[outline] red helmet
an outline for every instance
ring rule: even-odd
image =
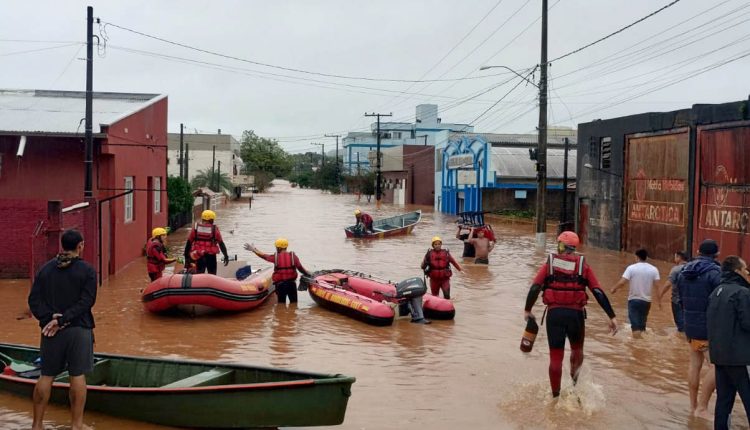
[[[562,243],[566,246],[576,248],[580,244],[580,240],[578,236],[575,232],[569,231],[564,231],[558,236],[557,241]]]

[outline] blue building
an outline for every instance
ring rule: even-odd
[[[442,212],[454,214],[469,211],[531,210],[535,208],[537,189],[536,162],[530,158],[530,150],[537,148],[537,135],[525,134],[454,134],[449,135],[445,142],[436,148],[435,207]],[[563,198],[568,199],[566,211],[572,216],[574,205],[574,188],[576,173],[576,160],[575,131],[566,129],[550,130],[547,153],[547,216],[560,216]],[[569,140],[568,161],[568,190],[563,191],[563,183],[565,160],[564,138]]]
[[[415,122],[389,122],[381,121],[380,127],[381,133],[381,149],[406,145],[417,145],[434,146],[442,141],[438,136],[447,136],[446,132],[473,132],[473,126],[466,124],[443,123],[442,119],[438,117],[438,106],[433,104],[421,104],[416,107]],[[376,158],[369,153],[376,151],[377,141],[377,123],[373,122],[370,127],[371,131],[363,132],[349,132],[343,139],[343,167],[345,172],[352,175],[369,171],[371,167],[370,160]]]

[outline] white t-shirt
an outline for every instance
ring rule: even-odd
[[[654,266],[646,262],[638,262],[627,267],[622,277],[629,280],[629,293],[628,300],[639,299],[651,302],[651,294],[654,281],[660,280],[658,269]]]

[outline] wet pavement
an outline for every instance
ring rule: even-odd
[[[196,317],[152,315],[143,310],[139,294],[148,282],[144,259],[134,262],[100,288],[94,312],[96,320],[96,351],[119,354],[226,361],[357,376],[342,429],[401,429],[405,428],[456,429],[682,428],[709,429],[711,423],[688,418],[687,382],[687,343],[675,334],[667,296],[661,310],[654,305],[645,339],[631,340],[626,313],[627,289],[611,298],[622,330],[614,337],[607,334],[605,314],[594,301],[589,305],[584,365],[578,386],[572,391],[570,378],[564,375],[562,398],[552,403],[547,378],[548,350],[543,327],[531,354],[520,353],[519,345],[524,326],[523,307],[531,278],[545,258],[545,252],[536,250],[532,224],[497,224],[493,225],[499,241],[487,267],[464,260],[464,273],[455,273],[451,283],[456,315],[455,321],[437,321],[425,326],[398,319],[391,327],[373,327],[318,307],[304,291],[297,306],[276,306],[275,298],[253,311],[238,314]],[[247,241],[270,253],[275,239],[284,235],[307,269],[348,268],[395,280],[422,275],[419,266],[433,236],[439,235],[457,258],[463,246],[455,237],[457,219],[422,206],[423,219],[410,236],[369,241],[345,239],[343,228],[353,223],[353,211],[357,206],[377,219],[417,208],[385,205],[379,210],[364,198],[292,188],[282,181],[265,194],[255,196],[250,210],[246,202],[232,203],[217,211],[217,221],[230,253],[258,268],[269,265],[241,248]],[[0,281],[0,342],[37,345],[39,332],[35,319],[15,319],[25,308],[28,280]],[[605,289],[611,288],[634,257],[600,249],[582,249]],[[31,401],[0,392],[0,429],[23,429],[31,427]],[[87,412],[86,423],[97,429],[158,429],[165,428]],[[49,428],[68,428],[68,411],[53,405],[48,412]],[[184,229],[168,237],[179,255],[188,230]],[[739,401],[734,413],[739,428],[749,428]],[[654,262],[665,279],[671,264]],[[553,250],[553,233],[548,234],[548,252]],[[534,312],[540,317],[543,308],[539,303]]]

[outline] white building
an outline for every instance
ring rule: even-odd
[[[438,106],[433,104],[422,104],[416,106],[416,114],[414,122],[391,122],[381,121],[380,125],[381,135],[381,149],[397,146],[408,145],[424,145],[435,146],[440,143],[440,136],[447,140],[447,133],[440,132],[473,132],[473,126],[466,124],[444,123],[438,115]],[[370,170],[370,163],[368,159],[369,152],[376,150],[377,142],[377,122],[373,122],[370,127],[372,131],[366,132],[350,132],[343,139],[343,167],[345,172],[352,174]]]
[[[233,136],[224,134],[183,134],[183,142],[187,157],[187,174],[188,180],[192,180],[199,170],[203,171],[210,170],[213,164],[220,173],[227,173],[234,184],[236,176],[242,173],[243,162],[240,156],[240,144]],[[180,172],[179,158],[180,146],[180,133],[168,133],[168,175],[173,176],[179,176]]]

